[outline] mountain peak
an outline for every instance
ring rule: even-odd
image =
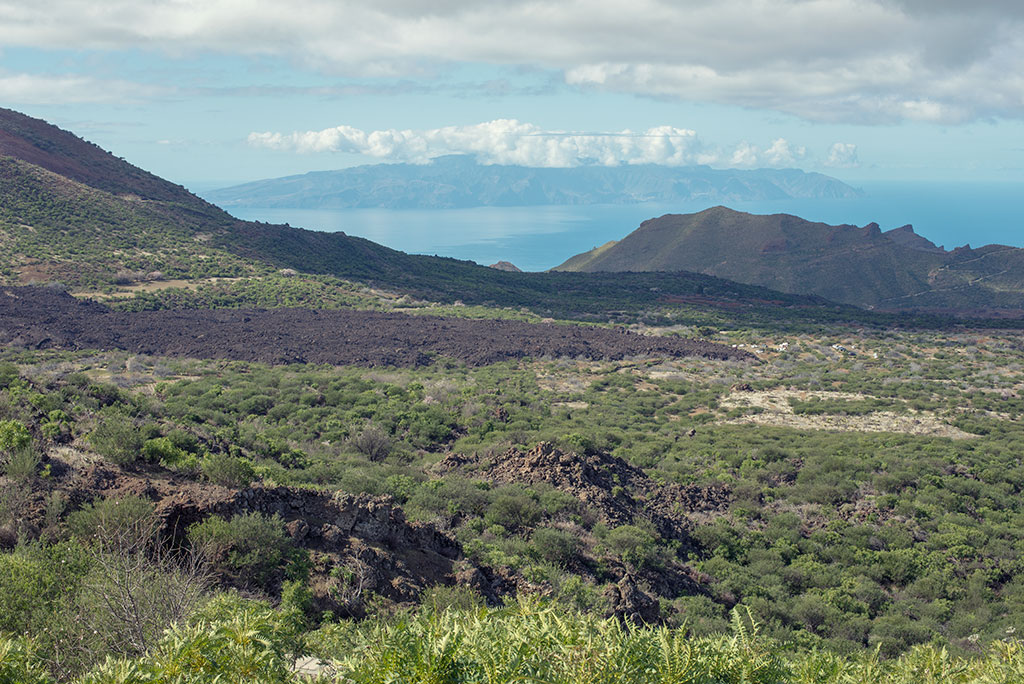
[[[883,235],[896,244],[916,250],[935,252],[942,253],[946,253],[942,247],[936,245],[926,238],[915,233],[912,225],[908,224],[903,226],[886,231]]]

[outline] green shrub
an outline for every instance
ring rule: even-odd
[[[418,484],[416,480],[407,475],[395,474],[387,477],[383,483],[382,491],[393,496],[400,503],[405,503],[416,490]]]
[[[5,389],[20,378],[20,374],[17,366],[11,363],[0,363],[0,389]]]
[[[252,483],[256,476],[255,470],[247,460],[225,454],[207,454],[200,463],[201,472],[209,481],[222,486],[234,488],[243,488]]]
[[[178,463],[186,457],[186,452],[173,444],[171,440],[166,437],[157,437],[145,441],[142,446],[141,450],[141,454],[144,459],[151,462],[162,463],[170,465]]]
[[[282,519],[277,515],[269,517],[259,513],[237,514],[229,520],[217,517],[211,517],[189,528],[189,539],[217,566],[232,573],[242,581],[254,581],[259,584],[265,583],[282,564],[290,544],[284,529]]]
[[[5,469],[5,474],[12,479],[18,481],[25,481],[34,477],[38,469],[41,459],[36,449],[31,445],[27,445],[12,452],[6,460]]]
[[[357,451],[365,455],[372,461],[380,461],[388,456],[392,447],[391,440],[388,434],[377,425],[369,424],[357,435],[350,439],[350,446]]]
[[[167,433],[166,437],[174,447],[189,453],[195,454],[199,453],[200,447],[199,440],[192,434],[180,428],[171,430]]]
[[[53,681],[43,664],[42,660],[37,656],[35,646],[32,642],[0,636],[0,684],[51,684]]]
[[[89,441],[98,454],[118,465],[128,465],[135,462],[140,455],[143,444],[141,434],[131,418],[119,412],[107,411],[100,415],[98,424],[89,437]]]
[[[581,543],[577,536],[567,531],[545,527],[535,529],[531,537],[532,544],[538,556],[549,562],[564,566],[576,558],[580,550]]]
[[[405,508],[410,517],[417,519],[428,519],[435,516],[467,515],[478,516],[483,514],[487,507],[489,499],[489,493],[470,480],[452,477],[441,480],[430,480],[421,484],[410,497]]]
[[[91,562],[82,546],[74,541],[48,546],[37,542],[22,544],[10,552],[0,553],[0,644],[5,633],[33,636],[35,649],[26,644],[3,653],[4,647],[0,645],[0,673],[9,673],[24,665],[33,653],[46,662],[60,662],[62,669],[71,669],[82,660],[83,654],[75,652],[79,645],[81,635],[76,618],[75,598],[84,579],[91,570]],[[22,682],[17,677],[6,679],[0,674],[0,683]],[[39,681],[29,677],[25,681]]]
[[[108,542],[125,534],[134,536],[133,542],[148,542],[154,530],[155,523],[153,503],[139,497],[127,496],[122,498],[110,498],[95,501],[70,514],[67,523],[69,531],[78,538],[84,540],[98,540],[102,542]]]
[[[171,626],[151,654],[144,658],[132,660],[109,660],[88,674],[80,684],[156,684],[160,682],[179,682],[183,684],[212,684],[216,682],[250,682],[254,684],[281,684],[296,681],[290,671],[290,654],[299,655],[291,648],[296,643],[283,627],[280,616],[263,603],[223,596],[215,599],[190,623]]]
[[[659,540],[656,535],[641,527],[633,525],[623,525],[609,530],[603,541],[610,551],[621,558],[623,562],[633,565],[639,568],[655,565],[659,562]]]
[[[493,499],[484,516],[485,522],[490,525],[501,525],[510,529],[518,529],[531,526],[542,516],[542,509],[531,493],[517,487],[508,487],[498,492]]]
[[[10,453],[21,449],[27,446],[31,443],[31,435],[26,426],[21,422],[14,420],[5,420],[0,422],[0,452],[5,452]]]

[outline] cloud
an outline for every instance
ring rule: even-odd
[[[703,164],[743,168],[792,166],[807,155],[806,149],[780,138],[763,148],[744,142],[734,150],[724,151],[704,143],[695,131],[669,126],[652,127],[644,131],[596,132],[546,131],[535,125],[512,119],[500,119],[479,124],[424,130],[394,129],[367,131],[344,125],[316,131],[286,133],[253,131],[248,137],[249,144],[258,147],[302,153],[338,152],[363,155],[381,160],[423,163],[444,154],[471,154],[484,164],[504,164],[534,167],[571,167],[590,164],[610,166],[625,164],[653,164],[676,166]]]
[[[153,49],[180,56],[211,53],[279,56],[332,73],[373,77],[442,80],[446,64],[465,63],[536,67],[556,73],[571,87],[770,109],[813,120],[873,123],[909,120],[952,123],[990,117],[1024,118],[1024,3],[1014,0],[686,0],[438,0],[429,4],[411,0],[292,0],[286,4],[276,0],[107,0],[103,2],[0,0],[0,45],[103,50]]]
[[[746,142],[742,143],[736,147],[731,156],[729,165],[736,168],[792,167],[799,161],[805,158],[807,153],[806,148],[801,146],[793,147],[785,138],[778,138],[767,148],[761,149]]]
[[[57,104],[111,102],[134,102],[168,94],[168,90],[160,87],[119,80],[103,80],[86,76],[70,75],[60,75],[12,74],[0,72],[0,101],[13,104]]]
[[[854,168],[859,166],[859,162],[856,144],[836,142],[831,147],[824,163],[825,166],[833,168]]]

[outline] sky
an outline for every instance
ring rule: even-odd
[[[0,105],[48,120],[170,180],[201,190],[245,181],[380,162],[423,163],[441,154],[473,154],[482,162],[564,167],[585,164],[706,164],[719,168],[793,167],[826,173],[850,182],[897,180],[1024,183],[1024,2],[1013,0],[857,0],[332,0],[0,0]]]

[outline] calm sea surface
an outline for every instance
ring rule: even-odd
[[[241,218],[279,223],[326,232],[343,231],[402,251],[467,259],[486,265],[503,259],[526,271],[540,271],[556,266],[571,256],[611,240],[621,239],[647,219],[669,213],[688,213],[707,209],[707,201],[666,204],[516,207],[489,207],[449,210],[397,210],[375,209],[329,210],[234,208],[231,213]],[[1024,247],[1024,184],[889,183],[863,186],[864,197],[846,200],[785,200],[729,203],[730,208],[755,213],[787,213],[826,223],[863,225],[875,221],[885,230],[911,223],[918,233],[948,248],[968,243],[976,247],[990,242]]]

